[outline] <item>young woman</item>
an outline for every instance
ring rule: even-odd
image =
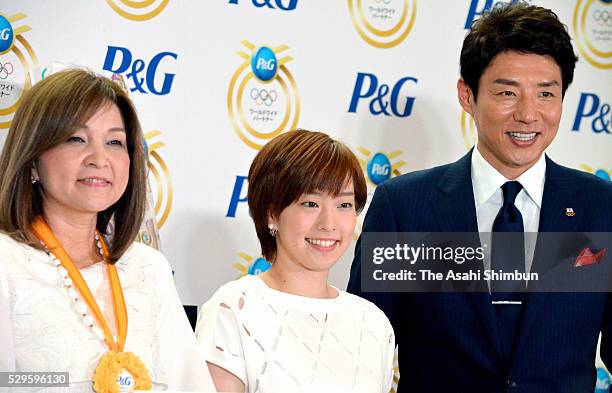
[[[280,135],[267,144],[254,159],[249,172],[248,204],[264,257],[273,264],[268,271],[258,276],[247,276],[222,286],[201,310],[196,333],[216,387],[219,391],[238,392],[308,392],[313,391],[390,392],[393,374],[394,334],[389,321],[377,307],[365,300],[335,288],[328,283],[329,271],[351,243],[357,215],[364,207],[367,195],[365,180],[357,159],[346,146],[322,133],[299,130]]]

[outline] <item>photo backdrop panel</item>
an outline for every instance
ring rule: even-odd
[[[0,5],[0,146],[24,91],[42,76],[46,65],[53,63],[83,65],[99,71],[123,74],[137,107],[150,151],[150,178],[163,251],[172,264],[181,297],[186,304],[202,304],[223,282],[265,269],[246,201],[248,167],[259,148],[276,135],[296,127],[323,131],[345,142],[358,155],[367,177],[370,197],[381,181],[408,172],[454,161],[467,152],[476,141],[475,123],[458,106],[456,95],[460,47],[470,23],[498,1],[480,0],[429,2],[410,0],[264,0],[232,0],[211,2],[158,0],[135,3],[119,0],[89,2],[24,0]],[[611,65],[612,4],[603,0],[542,0],[534,3],[554,9],[570,31],[579,60],[573,84],[564,99],[564,111],[558,134],[548,153],[557,162],[610,179],[612,171]],[[346,286],[353,253],[351,248],[332,271],[330,281],[341,289]],[[364,213],[354,233],[357,239]]]

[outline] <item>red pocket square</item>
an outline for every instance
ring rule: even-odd
[[[603,257],[607,251],[607,248],[604,248],[594,253],[589,247],[585,247],[585,248],[581,250],[574,263],[573,266],[574,267],[586,266],[600,262]]]

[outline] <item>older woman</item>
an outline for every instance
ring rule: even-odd
[[[213,390],[203,359],[195,350],[196,342],[176,291],[168,262],[158,251],[134,242],[143,217],[146,180],[146,165],[141,128],[134,108],[126,93],[114,82],[84,70],[69,70],[54,74],[35,85],[25,96],[12,122],[0,160],[0,299],[0,371],[70,372],[70,391],[114,392],[119,381],[128,388],[147,389],[154,387],[189,390]],[[106,233],[112,220],[113,233]]]
[[[267,144],[254,159],[249,172],[248,203],[264,257],[273,264],[266,272],[258,276],[247,276],[222,286],[202,308],[196,331],[200,347],[206,358],[214,382],[218,391],[241,392],[390,392],[393,374],[394,333],[388,319],[374,304],[331,286],[328,282],[329,271],[351,243],[357,215],[364,207],[367,195],[364,176],[356,158],[346,146],[322,133],[299,130],[282,134]]]

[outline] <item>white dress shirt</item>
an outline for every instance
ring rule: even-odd
[[[474,148],[471,161],[471,176],[477,219],[481,243],[485,248],[484,269],[490,269],[491,232],[495,218],[503,204],[503,193],[501,187],[505,182],[511,181],[505,177],[486,161],[477,148]],[[525,234],[525,272],[530,273],[535,249],[545,180],[546,164],[544,153],[539,160],[530,168],[516,179],[524,187],[516,197],[515,205],[522,214]]]

